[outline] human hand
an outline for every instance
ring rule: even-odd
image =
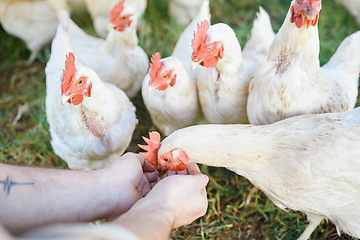
[[[209,180],[207,176],[201,173],[198,167],[195,163],[190,163],[186,170],[177,172],[169,172],[165,178],[156,184],[146,197],[144,200],[148,200],[149,202],[153,202],[154,206],[158,208],[158,211],[165,213],[172,223],[173,228],[174,228],[189,224],[206,213],[208,204],[206,190],[206,186]]]
[[[158,174],[154,167],[146,161],[144,159],[140,154],[126,153],[106,168],[94,171],[96,173],[102,188],[104,188],[104,192],[107,196],[107,200],[106,207],[108,208],[104,217],[111,219],[117,217],[129,209],[152,188],[158,178]]]

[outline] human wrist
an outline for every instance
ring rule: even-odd
[[[138,200],[139,196],[132,191],[131,190],[131,183],[125,178],[123,178],[121,173],[116,173],[112,172],[112,169],[106,168],[103,169],[95,170],[87,173],[91,179],[90,181],[94,186],[94,191],[96,191],[96,203],[99,207],[96,210],[95,215],[99,218],[113,219],[117,217],[125,212],[131,208],[134,203]]]
[[[132,232],[136,235],[141,239],[146,240],[150,240],[154,239],[165,240],[169,239],[172,230],[174,225],[175,216],[174,212],[170,209],[166,207],[158,201],[154,201],[146,197],[139,200],[129,211],[125,213],[114,221],[112,223],[118,224],[126,228]],[[141,229],[138,227],[141,226]]]

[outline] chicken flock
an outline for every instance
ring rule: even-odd
[[[137,30],[147,4],[146,0],[90,0],[68,1],[64,0],[20,1],[0,0],[0,21],[5,30],[25,41],[31,53],[28,63],[34,61],[39,50],[52,40],[51,54],[46,66],[46,112],[53,151],[66,162],[70,168],[88,170],[103,168],[123,154],[130,143],[138,121],[135,107],[130,100],[140,93],[155,126],[165,137],[162,142],[159,132],[150,132],[150,138],[143,137],[147,145],[139,145],[145,152],[140,153],[161,172],[185,170],[190,161],[217,167],[224,167],[246,178],[265,193],[279,208],[300,211],[307,215],[310,224],[298,239],[308,239],[318,224],[325,218],[334,223],[339,234],[344,233],[360,239],[360,209],[356,201],[360,196],[360,149],[360,108],[354,109],[358,93],[360,66],[360,31],[353,33],[342,42],[327,64],[320,66],[319,56],[320,44],[318,26],[321,15],[322,0],[291,0],[287,14],[279,31],[274,33],[268,13],[261,6],[255,17],[249,38],[242,49],[233,29],[225,23],[211,24],[210,2],[206,0],[181,1],[169,0],[169,13],[173,19],[186,26],[170,56],[161,56],[159,52],[150,53],[150,62],[146,51],[139,45]],[[90,36],[72,20],[70,12],[88,9],[98,36]],[[14,10],[20,8],[40,12],[19,17]],[[357,15],[358,1],[343,1]]]

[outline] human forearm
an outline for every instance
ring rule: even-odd
[[[85,172],[73,170],[50,169],[31,167],[23,167],[1,164],[0,167],[0,179],[1,183],[0,194],[0,222],[10,231],[16,234],[40,226],[56,223],[86,221],[90,221],[102,216],[106,211],[105,206],[100,203],[105,201],[96,183],[96,172]],[[102,210],[99,206],[103,206]]]

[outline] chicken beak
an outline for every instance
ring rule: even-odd
[[[154,90],[157,88],[155,87],[154,87],[150,85],[149,86],[147,90],[148,95],[149,94]]]
[[[67,96],[66,95],[62,95],[61,98],[61,104],[64,105],[67,101],[73,97],[73,94]]]
[[[191,66],[191,70],[193,70],[204,60],[201,60],[196,62],[192,61]]]
[[[109,31],[110,30],[115,28],[116,26],[114,24],[110,23],[108,26],[107,30]]]
[[[306,20],[315,20],[321,9],[321,1],[317,2],[312,2],[308,0],[307,2],[306,0],[300,10],[303,15],[308,19]]]
[[[158,173],[159,178],[161,178],[161,180],[164,176],[165,178],[165,175],[168,171],[168,169],[162,170],[161,168],[159,169],[158,170],[159,175]]]
[[[310,7],[312,6],[306,6],[304,10],[302,12],[306,17],[309,20],[313,20],[315,19],[318,12],[318,10],[313,8]]]

